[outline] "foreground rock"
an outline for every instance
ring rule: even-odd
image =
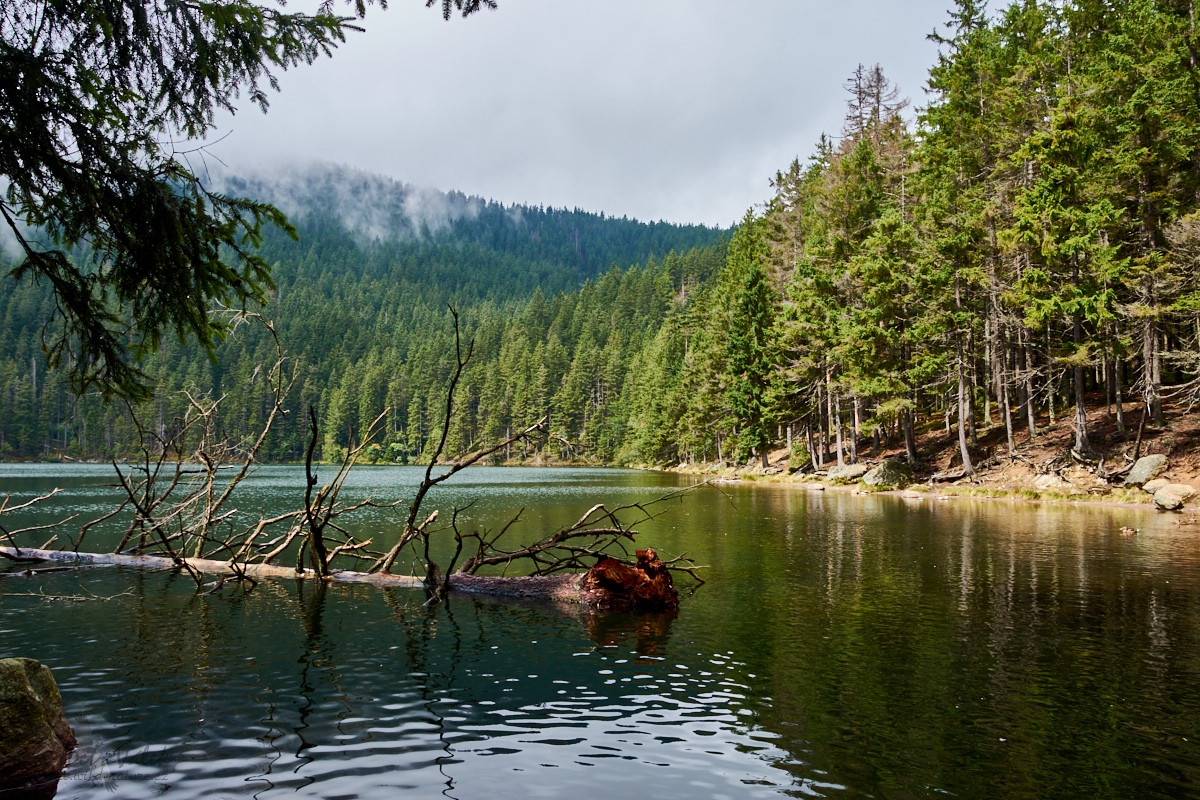
[[[65,766],[68,754],[75,747],[76,741],[63,712],[59,691],[49,669],[35,660],[26,658],[0,659],[0,790],[55,782]]]
[[[863,483],[873,488],[899,488],[905,486],[910,482],[911,470],[905,462],[898,459],[890,458],[884,460],[877,466],[865,474],[862,479]]]
[[[1181,509],[1184,505],[1185,500],[1172,491],[1167,486],[1155,492],[1153,499],[1154,504],[1161,510],[1172,511]]]
[[[858,480],[864,476],[870,470],[865,464],[852,464],[839,467],[833,467],[828,470],[828,476],[830,480],[835,481],[853,482]]]
[[[1125,487],[1140,487],[1161,475],[1168,467],[1168,460],[1165,455],[1157,454],[1142,457],[1136,461],[1125,480]]]

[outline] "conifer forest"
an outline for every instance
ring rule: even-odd
[[[368,452],[371,462],[422,463],[437,444],[455,346],[450,307],[456,308],[473,349],[454,408],[447,453],[465,453],[547,418],[553,435],[541,450],[497,453],[498,460],[611,464],[749,463],[788,445],[797,467],[857,457],[859,449],[897,447],[919,462],[917,432],[937,428],[956,438],[963,467],[970,474],[980,429],[1002,429],[1006,453],[1015,454],[1048,422],[1069,420],[1078,454],[1094,450],[1086,409],[1106,405],[1122,431],[1163,424],[1166,413],[1186,413],[1200,393],[1200,46],[1191,0],[1079,0],[1066,4],[1027,0],[987,11],[973,0],[960,0],[937,35],[940,57],[910,103],[879,66],[862,66],[848,78],[845,124],[771,178],[768,196],[728,230],[633,221],[551,208],[511,207],[447,196],[467,209],[430,223],[363,228],[339,207],[329,182],[308,185],[305,203],[287,210],[300,239],[270,232],[261,246],[275,285],[262,315],[274,321],[281,346],[298,374],[291,407],[316,409],[323,437],[320,458],[335,460],[387,408],[386,432]],[[93,395],[74,398],[59,370],[47,370],[41,348],[54,297],[45,285],[6,278],[0,298],[0,458],[110,459],[132,453],[138,435],[128,407]],[[144,422],[168,427],[191,393],[222,397],[221,426],[233,438],[253,435],[270,407],[264,367],[275,360],[274,342],[261,326],[243,325],[218,346],[215,359],[191,345],[169,340],[142,365],[159,390],[136,414]],[[305,413],[293,412],[260,451],[267,461],[301,461],[308,434]]]

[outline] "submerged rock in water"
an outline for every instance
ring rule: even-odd
[[[861,478],[870,470],[865,464],[852,464],[838,467],[833,467],[829,469],[828,476],[830,480],[851,482]]]
[[[638,550],[636,566],[631,567],[612,558],[603,557],[585,574],[580,582],[580,599],[586,605],[617,611],[673,609],[678,607],[678,595],[673,586],[669,571],[653,549]]]
[[[865,474],[862,480],[867,485],[873,487],[902,487],[907,485],[911,474],[909,466],[899,459],[889,458],[883,460],[879,465]]]
[[[68,754],[75,746],[76,741],[63,712],[59,691],[49,669],[35,660],[26,658],[0,659],[0,790],[56,781],[65,766]]]
[[[1156,454],[1142,457],[1136,461],[1125,480],[1125,487],[1140,487],[1165,472],[1168,467],[1168,458],[1164,455]]]

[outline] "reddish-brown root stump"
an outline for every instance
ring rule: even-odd
[[[679,603],[678,596],[667,568],[652,548],[637,550],[637,566],[631,567],[611,558],[603,557],[585,574],[580,583],[580,601],[585,605],[616,611],[676,609]]]

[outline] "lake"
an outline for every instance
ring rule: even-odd
[[[641,543],[709,565],[704,587],[679,578],[682,601],[678,614],[620,615],[452,597],[448,604],[426,609],[420,591],[274,580],[247,591],[232,585],[202,598],[188,576],[105,567],[0,581],[0,656],[28,655],[52,667],[81,743],[58,790],[61,798],[495,798],[1042,797],[1200,797],[1200,525],[1176,525],[1179,517],[1132,509],[821,493],[774,485],[706,485],[662,507],[667,513],[642,527]],[[621,470],[481,468],[466,471],[432,494],[427,509],[467,505],[469,522],[493,528],[524,507],[519,536],[534,537],[573,520],[592,504],[646,501],[694,481],[691,477]],[[42,519],[66,512],[96,515],[114,498],[110,469],[95,465],[0,465],[0,491],[21,500],[58,485],[66,491],[42,509]],[[303,469],[267,466],[245,486],[238,506],[257,515],[300,502]],[[417,468],[367,467],[354,472],[351,493],[400,497],[420,479]],[[358,528],[385,543],[401,524],[397,512],[375,511]],[[38,594],[96,598],[82,602],[48,600]],[[96,546],[112,541],[112,530],[94,533]]]

